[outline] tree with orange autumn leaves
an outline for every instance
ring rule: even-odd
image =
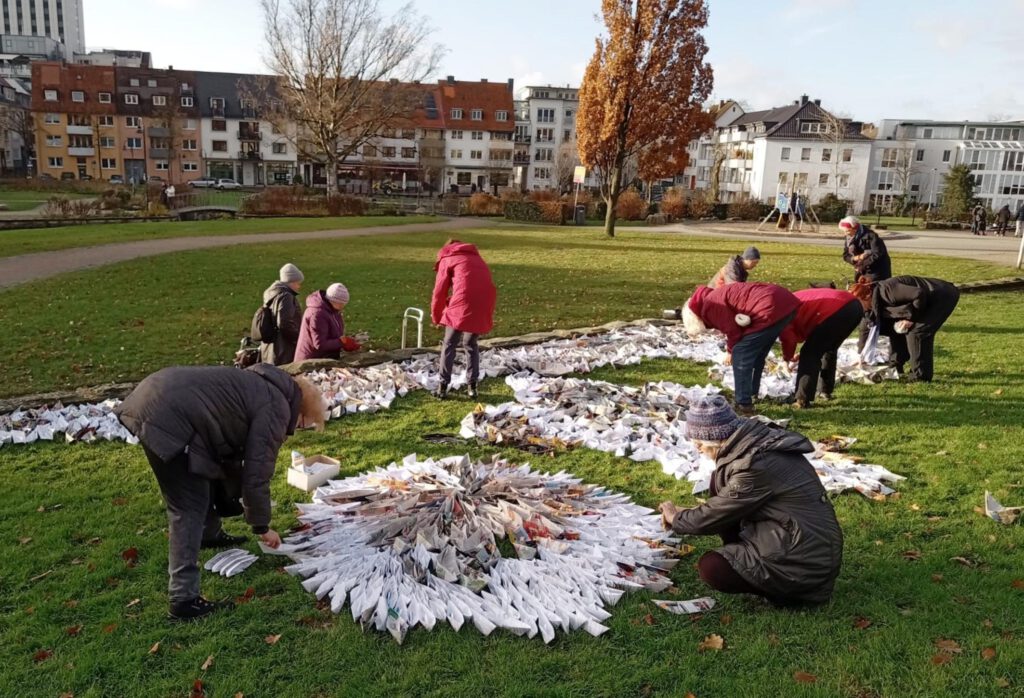
[[[634,159],[641,178],[649,180],[681,173],[687,163],[687,144],[711,127],[711,119],[702,107],[713,89],[712,67],[704,61],[708,49],[700,32],[707,24],[708,10],[704,0],[602,0],[602,13],[608,36],[597,38],[595,52],[586,70],[580,91],[577,124],[579,157],[600,179],[602,196],[607,204],[605,232],[614,238],[615,208],[623,188],[625,166]]]

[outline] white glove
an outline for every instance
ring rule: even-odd
[[[735,319],[736,324],[741,327],[748,327],[751,323],[751,319],[748,315],[740,313],[741,314],[736,314]]]
[[[909,320],[901,320],[896,322],[894,328],[897,333],[902,334],[907,334],[911,330],[913,326],[913,322]]]

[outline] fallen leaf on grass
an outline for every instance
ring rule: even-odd
[[[717,651],[721,651],[725,645],[725,641],[720,635],[712,634],[705,637],[705,639],[698,644],[698,651],[702,652],[710,650]]]
[[[934,645],[941,653],[950,654],[959,654],[963,651],[959,644],[955,640],[943,639],[934,640]]]
[[[68,608],[72,608],[72,609],[77,607],[79,603],[78,600],[72,599],[64,602],[64,606]]]
[[[19,544],[22,545],[26,545],[32,541],[33,539],[30,537],[24,537],[19,539]]]
[[[986,619],[982,621],[982,623],[983,627],[991,629],[993,625],[992,621],[990,619]]]
[[[931,575],[931,578],[933,582],[938,583],[942,582],[944,580],[944,576],[941,574],[936,573]]]
[[[154,655],[159,651],[161,643],[158,641],[149,649],[148,654],[153,655]]]
[[[53,656],[53,651],[48,649],[39,649],[33,656],[33,662],[38,663],[45,661],[49,659]]]
[[[28,581],[35,582],[40,580],[48,576],[54,572],[50,569],[33,577]]]
[[[255,595],[255,591],[254,587],[249,586],[242,595],[236,597],[235,601],[236,605],[239,605],[247,603],[253,599]]]
[[[201,667],[201,670],[204,672],[208,670],[212,666],[214,662],[214,655],[210,655],[204,662]]]
[[[873,624],[871,620],[863,617],[858,617],[853,624],[853,628],[863,630],[869,628]]]
[[[25,609],[25,613],[26,615],[30,615],[34,614],[35,610],[34,606],[30,606]]]
[[[102,632],[105,634],[109,634],[113,632],[118,626],[118,624],[114,623],[113,624],[109,624],[103,627]]]
[[[816,683],[817,679],[816,675],[810,674],[802,671],[798,671],[793,674],[794,680],[799,683]]]
[[[140,603],[141,602],[141,598],[136,598],[132,600],[126,605],[126,608],[130,608]]]
[[[732,616],[728,614],[724,614],[719,617],[720,624],[725,625],[730,625],[733,620]]]
[[[93,537],[87,541],[88,546],[89,545],[94,545],[92,546],[99,545],[102,541],[103,540],[99,537]]]
[[[656,625],[657,622],[653,615],[649,613],[644,618],[644,623],[650,626]]]
[[[71,692],[65,692],[60,694],[59,698],[74,698],[74,694]]]
[[[239,692],[235,694],[233,698],[244,698],[244,694],[241,692]]]
[[[1016,579],[1011,582],[1011,587],[1018,590],[1024,590],[1024,579]]]
[[[768,635],[767,640],[769,645],[774,646],[780,646],[780,639],[777,635],[773,633]]]
[[[266,644],[271,645],[275,645],[280,639],[282,635],[278,634],[276,635],[270,635],[266,636],[264,640]]]
[[[1010,681],[1004,677],[1000,677],[995,680],[996,687],[1005,689],[1010,687]]]
[[[920,511],[921,508],[919,504],[914,503],[910,505],[910,509],[914,511]]]
[[[939,653],[934,655],[931,659],[931,663],[938,666],[943,665],[950,663],[954,659],[951,655],[943,653]]]
[[[688,544],[682,543],[679,547],[677,553],[678,557],[683,557],[687,556],[691,554],[696,550],[695,546]]]
[[[993,660],[997,655],[997,650],[993,647],[985,647],[981,652],[981,656],[983,660],[988,661]]]
[[[205,698],[206,694],[202,680],[196,679],[193,684],[192,688],[189,695],[189,698]]]
[[[900,554],[904,559],[908,561],[915,561],[920,560],[921,556],[921,552],[917,550],[907,550]]]
[[[138,561],[138,551],[136,547],[131,547],[122,551],[121,556],[128,567],[135,567]]]
[[[84,626],[80,624],[79,625],[71,626],[65,629],[66,634],[71,637],[78,636],[81,632]]]
[[[961,556],[951,557],[950,560],[958,563],[964,566],[972,568],[977,566],[979,564],[977,562]]]
[[[112,502],[114,506],[123,506],[127,504],[127,498],[123,497],[115,497]]]

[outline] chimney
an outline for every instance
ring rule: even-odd
[[[454,85],[455,81],[455,77],[452,75],[448,75],[446,79],[447,84],[452,85]]]
[[[812,101],[816,104],[814,105],[820,107],[821,103],[821,99],[816,99]]]
[[[510,77],[507,81],[507,87],[509,92],[514,92],[514,79]]]
[[[807,104],[809,99],[807,94],[805,94],[801,96],[800,103],[801,105],[805,105]]]
[[[169,71],[174,70],[174,69],[173,65],[169,65],[168,68]]]
[[[489,81],[485,78],[481,78],[480,82],[482,83],[486,83]]]

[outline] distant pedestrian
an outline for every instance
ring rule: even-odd
[[[996,231],[996,235],[1005,237],[1011,219],[1013,215],[1008,204],[1001,207],[995,215],[995,219],[997,227]]]
[[[842,259],[854,267],[854,282],[872,284],[890,278],[892,274],[892,263],[885,244],[877,233],[866,226],[856,216],[850,215],[840,220],[839,227],[847,237]],[[858,340],[858,352],[863,350],[870,335],[871,325],[866,316],[861,324]]]
[[[287,263],[279,271],[279,280],[265,290],[263,296],[264,307],[269,311],[276,328],[272,341],[261,338],[260,353],[262,362],[277,365],[291,363],[294,359],[301,326],[302,310],[297,300],[298,293],[304,280],[304,274],[293,264]]]
[[[468,396],[476,399],[479,374],[479,336],[491,332],[496,302],[496,288],[489,268],[474,245],[451,238],[438,252],[435,268],[436,276],[431,305],[431,318],[434,325],[444,326],[445,330],[441,352],[440,381],[436,396],[441,400],[447,397],[458,346],[463,343],[467,354]]]
[[[761,258],[759,250],[755,246],[750,246],[742,254],[731,258],[715,275],[707,285],[711,288],[717,288],[731,283],[746,282],[750,273],[759,263]]]
[[[1016,228],[1015,237],[1020,237],[1024,236],[1024,202],[1021,202],[1018,207],[1016,215]]]
[[[345,324],[343,311],[350,299],[349,291],[342,283],[333,283],[325,290],[317,290],[306,298],[306,308],[303,315],[295,357],[296,362],[312,359],[338,359],[343,351],[357,351],[362,347],[356,340],[345,335]]]
[[[986,235],[987,215],[987,211],[980,203],[975,205],[972,211],[972,234],[982,236]]]

